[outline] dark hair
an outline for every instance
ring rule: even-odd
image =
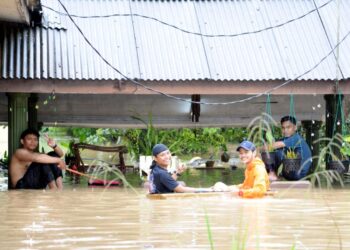
[[[287,121],[289,121],[295,125],[297,124],[297,121],[295,117],[293,116],[287,115],[289,116],[286,116],[282,117],[280,122],[281,124]]]
[[[157,164],[155,160],[152,160],[152,162],[150,168],[151,169],[153,169]]]
[[[25,130],[21,133],[20,139],[24,139],[27,135],[32,134],[38,137],[39,139],[39,135],[40,136],[38,131],[34,129],[29,128]]]

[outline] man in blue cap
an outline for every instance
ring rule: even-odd
[[[176,192],[180,193],[187,192],[209,192],[213,190],[209,188],[199,188],[187,187],[181,184],[177,181],[177,177],[184,171],[183,167],[177,169],[174,173],[170,174],[167,169],[171,162],[171,154],[167,146],[163,144],[157,144],[152,148],[153,160],[151,167],[151,172],[149,178],[150,183],[149,190],[151,194],[162,193],[171,193]]]
[[[265,196],[266,193],[269,188],[269,181],[266,169],[264,164],[261,159],[256,156],[256,146],[251,142],[246,140],[241,142],[237,149],[240,159],[246,166],[245,174],[245,178],[243,183],[238,185],[228,186],[220,182],[214,185],[214,191],[229,191],[233,192],[237,191],[239,195],[245,198],[256,198]]]

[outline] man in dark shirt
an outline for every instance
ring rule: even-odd
[[[149,178],[150,183],[149,190],[150,194],[161,193],[170,193],[177,192],[181,193],[186,192],[209,192],[213,190],[210,188],[198,188],[188,187],[184,186],[177,181],[177,177],[184,171],[183,167],[179,168],[172,174],[168,173],[167,168],[171,162],[171,154],[168,148],[163,144],[156,144],[153,148],[152,153],[154,158],[153,162],[151,166],[151,172]]]

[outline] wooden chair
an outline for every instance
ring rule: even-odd
[[[124,158],[123,154],[127,153],[128,152],[126,147],[124,146],[116,146],[112,147],[100,146],[93,145],[82,143],[78,143],[73,145],[73,149],[75,157],[75,164],[78,170],[79,171],[84,173],[86,165],[85,165],[81,156],[81,149],[85,149],[102,152],[106,152],[115,153],[119,155],[119,164],[112,164],[116,166],[117,166],[122,173],[125,173],[126,169],[125,161]]]

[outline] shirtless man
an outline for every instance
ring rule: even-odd
[[[64,154],[61,148],[56,144],[54,140],[46,136],[48,145],[54,150],[48,155],[35,152],[39,142],[39,133],[35,130],[31,129],[27,129],[21,133],[20,142],[22,144],[22,148],[16,150],[11,160],[10,169],[11,184],[13,188],[20,189],[45,189],[48,185],[50,189],[63,189],[62,178],[62,170],[64,170],[66,166],[64,161],[60,159]]]

